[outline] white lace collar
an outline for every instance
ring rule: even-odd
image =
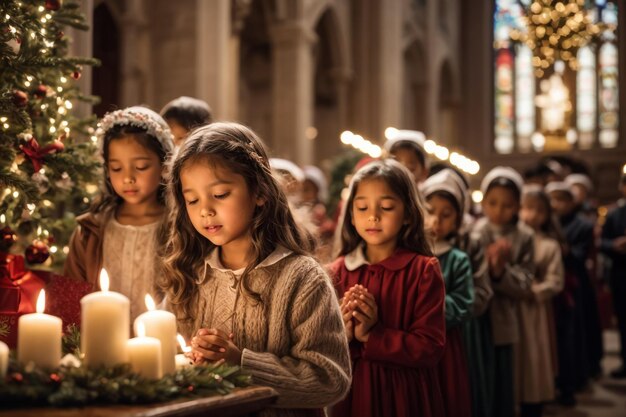
[[[213,269],[223,272],[230,272],[239,276],[243,274],[245,268],[243,268],[236,270],[229,269],[222,264],[219,258],[219,248],[216,247],[207,257],[205,263],[205,273],[207,266]],[[280,245],[279,244],[271,254],[255,267],[255,269],[270,266],[285,258],[293,253],[292,251]]]
[[[366,258],[364,252],[364,246],[365,245],[361,244],[351,252],[345,256],[344,261],[345,266],[349,271],[353,271],[364,265],[369,265],[370,263]]]

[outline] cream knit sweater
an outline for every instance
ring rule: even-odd
[[[347,393],[351,384],[350,359],[347,340],[336,296],[328,276],[319,264],[310,257],[291,254],[270,265],[260,265],[251,272],[251,288],[261,294],[262,303],[256,303],[239,293],[235,303],[232,323],[234,342],[242,351],[242,369],[253,377],[253,383],[274,388],[280,395],[275,408],[262,413],[263,416],[301,416],[316,415],[321,408],[341,400]],[[233,272],[208,267],[199,287],[198,314],[193,321],[179,322],[179,328],[188,339],[199,329],[212,322],[213,306],[208,305],[215,291],[215,285],[229,278],[235,279]]]

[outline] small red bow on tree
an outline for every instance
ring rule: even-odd
[[[46,155],[64,151],[64,143],[59,139],[55,139],[52,143],[47,145],[42,148],[34,137],[33,137],[24,144],[20,145],[20,148],[25,155],[25,156],[29,158],[33,165],[34,171],[38,172],[41,168],[43,164],[43,160]]]
[[[8,254],[0,252],[0,280],[8,279],[14,281],[24,276],[26,272],[24,260],[23,256]]]

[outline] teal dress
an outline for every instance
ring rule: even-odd
[[[487,265],[484,255],[484,249],[478,240],[471,237],[470,233],[465,233],[456,237],[452,242],[455,247],[468,254],[471,261],[474,287],[474,302],[472,318],[463,324],[463,337],[467,358],[469,381],[471,393],[472,417],[489,417],[493,415],[492,404],[494,389],[494,350],[491,331],[490,317],[486,312],[493,296],[493,291],[490,284]]]
[[[444,354],[438,366],[442,393],[446,410],[444,414],[448,417],[471,417],[472,413],[471,404],[471,392],[469,382],[467,358],[462,335],[463,324],[471,319],[474,300],[474,288],[471,264],[467,254],[453,247],[446,242],[438,242],[435,247],[435,254],[439,260],[446,288],[445,305],[446,333],[446,344]]]

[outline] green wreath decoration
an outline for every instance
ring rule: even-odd
[[[45,405],[60,406],[82,406],[96,404],[142,404],[162,402],[183,398],[218,395],[225,395],[237,388],[251,385],[251,377],[241,372],[240,367],[221,364],[206,364],[182,368],[157,380],[146,379],[132,371],[129,364],[91,369],[85,367],[61,366],[51,371],[47,371],[36,367],[32,363],[25,366],[19,363],[11,356],[6,377],[0,381],[0,408],[28,407]],[[64,353],[79,354],[80,338],[76,328],[70,330],[63,340]]]

